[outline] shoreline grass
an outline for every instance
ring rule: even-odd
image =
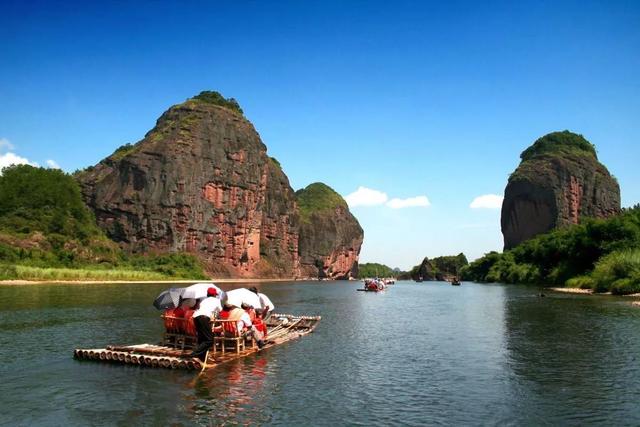
[[[60,268],[47,268],[18,265],[10,266],[0,266],[0,279],[5,280],[51,281],[76,280],[115,280],[119,281],[128,280],[138,281],[182,279],[182,277],[172,277],[156,272],[137,270],[115,269]]]

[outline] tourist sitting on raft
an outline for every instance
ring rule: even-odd
[[[262,313],[260,317],[264,320],[267,320],[269,318],[275,307],[269,298],[264,294],[257,291],[259,290],[255,287],[251,287],[248,289],[258,295],[261,305],[260,309]]]
[[[266,324],[264,322],[262,318],[262,309],[254,309],[251,305],[247,304],[242,304],[241,308],[248,314],[253,326],[259,335],[253,334],[256,339],[264,340],[266,336],[267,332]]]
[[[212,287],[207,289],[207,297],[201,300],[197,309],[193,314],[197,335],[197,340],[198,344],[191,354],[192,357],[196,357],[203,361],[205,360],[206,354],[213,344],[214,340],[213,332],[211,326],[211,321],[220,313],[222,309],[220,301],[217,297],[218,293],[216,289]]]
[[[235,321],[230,328],[222,328],[213,332],[222,334],[226,336],[235,336],[237,333],[248,338],[254,337],[259,348],[264,347],[264,334],[261,332],[254,326],[249,313],[244,309],[233,306],[234,305],[225,304],[219,316],[220,320],[228,320]],[[253,308],[252,306],[246,305],[247,308]]]

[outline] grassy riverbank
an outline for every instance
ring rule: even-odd
[[[73,177],[59,170],[38,168],[27,165],[17,165],[3,169],[0,178],[0,280],[55,281],[97,280],[105,281],[116,280],[136,281],[149,280],[209,279],[202,263],[194,255],[182,253],[160,254],[150,253],[142,254],[125,252],[97,226],[94,215],[82,202],[79,186]]]
[[[104,280],[108,281],[115,280],[119,281],[126,280],[130,280],[137,281],[142,280],[146,281],[159,280],[164,280],[170,278],[165,275],[157,272],[121,269],[110,270],[102,269],[80,268],[46,268],[26,266],[21,265],[11,266],[0,266],[0,279],[38,281],[67,281],[90,280]]]
[[[4,280],[0,280],[0,286],[17,286],[40,285],[85,285],[89,284],[93,285],[112,284],[161,284],[185,286],[197,283],[208,282],[219,284],[243,284],[289,282],[300,280],[295,278],[281,278],[277,279],[267,278],[212,278],[207,280],[181,279],[166,280],[168,279],[150,280],[116,279],[72,279],[50,280],[26,280],[20,279]]]

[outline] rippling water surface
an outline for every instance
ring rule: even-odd
[[[158,341],[162,330],[159,314],[149,303],[166,285],[75,285],[0,287],[0,425],[215,425],[219,424],[326,425],[420,425],[565,424],[640,425],[640,359],[640,310],[631,306],[628,299],[552,294],[540,299],[536,288],[465,283],[460,288],[437,282],[416,284],[402,281],[383,293],[357,292],[358,282],[301,282],[258,285],[271,297],[279,312],[324,316],[315,333],[238,361],[234,361],[198,376],[189,372],[134,367],[73,360],[72,349]]]

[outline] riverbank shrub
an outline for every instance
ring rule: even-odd
[[[593,289],[595,285],[595,282],[593,278],[589,276],[579,276],[570,279],[565,283],[566,287],[584,289]]]
[[[469,264],[462,272],[463,279],[481,282],[523,283],[590,288],[598,292],[611,291],[617,293],[636,292],[636,277],[640,277],[640,205],[632,208],[624,209],[622,213],[614,217],[606,219],[584,219],[582,223],[537,236],[504,253],[491,252]]]
[[[626,294],[640,292],[640,247],[639,249],[619,251],[614,252],[602,258],[596,265],[591,275],[594,282],[593,290],[597,292],[605,292],[610,291],[615,294]]]
[[[141,271],[121,269],[67,268],[45,268],[17,265],[15,266],[0,266],[0,277],[4,280],[31,280],[35,281],[94,280],[130,280],[134,281],[151,280],[166,280],[167,276],[163,274],[150,271]]]

